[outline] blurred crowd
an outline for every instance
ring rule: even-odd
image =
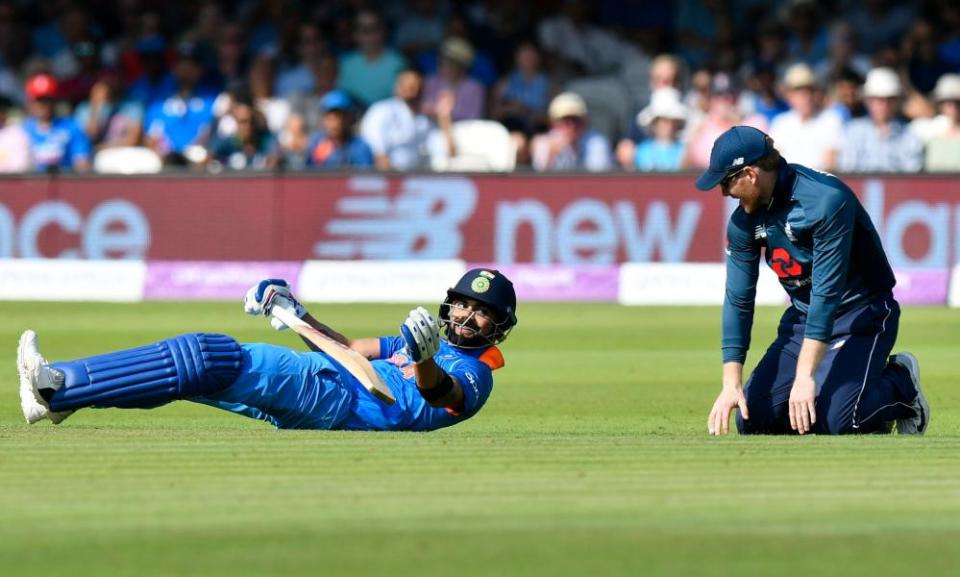
[[[714,138],[733,125],[748,124],[768,131],[787,160],[839,172],[960,171],[960,0],[897,2],[886,0],[529,0],[380,0],[227,0],[0,0],[0,172],[63,171],[150,172],[173,166],[214,173],[235,170],[496,170],[679,171],[705,168]]]

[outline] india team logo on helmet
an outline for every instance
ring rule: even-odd
[[[486,278],[482,276],[477,276],[471,283],[471,288],[474,292],[479,293],[484,293],[488,291],[490,287],[490,281]]]
[[[513,327],[517,324],[516,309],[516,295],[512,282],[496,269],[472,269],[462,276],[456,285],[447,291],[447,296],[440,308],[439,320],[448,341],[457,346],[464,348],[479,348],[498,344],[504,341]],[[474,342],[466,342],[456,337],[449,310],[456,300],[474,300],[491,309],[496,314],[493,331],[488,335],[483,335]],[[470,318],[458,322],[465,324]]]

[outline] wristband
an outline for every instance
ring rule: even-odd
[[[453,378],[449,374],[445,373],[436,386],[429,388],[422,388],[418,387],[418,389],[425,400],[432,403],[441,399],[448,395],[453,390],[454,384]]]

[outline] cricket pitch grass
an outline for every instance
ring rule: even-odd
[[[498,372],[492,399],[476,417],[458,427],[427,434],[277,431],[267,424],[182,401],[153,411],[83,410],[59,426],[23,424],[19,408],[15,359],[17,337],[26,327],[38,330],[42,352],[50,361],[96,354],[194,330],[224,332],[244,341],[265,341],[301,347],[294,334],[272,332],[264,320],[243,316],[238,303],[76,304],[0,302],[0,509],[0,576],[140,576],[149,575],[540,576],[675,575],[712,577],[753,575],[932,576],[960,575],[960,309],[905,308],[897,348],[911,350],[920,358],[924,385],[932,405],[932,423],[926,437],[709,438],[705,420],[720,384],[718,308],[628,308],[606,305],[520,305],[520,324],[503,347],[508,366]],[[410,307],[401,305],[314,306],[314,315],[353,337],[394,333]],[[753,365],[773,336],[780,310],[759,309],[748,366]]]

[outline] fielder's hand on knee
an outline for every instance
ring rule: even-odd
[[[433,357],[439,349],[440,340],[438,324],[432,315],[422,307],[418,307],[410,312],[407,318],[400,328],[408,352],[414,364],[419,364]]]
[[[301,318],[306,314],[306,310],[293,295],[288,283],[282,279],[265,279],[249,289],[244,298],[244,310],[247,314],[256,315],[270,316],[273,306],[279,306],[292,312]],[[277,330],[282,330],[288,327],[275,318],[271,318],[271,326]]]

